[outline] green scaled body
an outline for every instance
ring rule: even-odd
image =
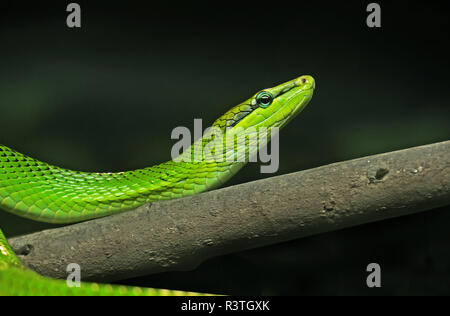
[[[52,223],[71,223],[100,217],[135,208],[148,202],[177,198],[198,193],[219,185],[237,171],[238,165],[225,162],[180,162],[170,161],[145,169],[116,173],[92,173],[73,171],[53,166],[28,157],[0,144],[0,207],[15,214],[34,220]]]

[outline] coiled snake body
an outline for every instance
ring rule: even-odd
[[[201,160],[184,159],[183,161],[173,160],[145,169],[116,173],[92,173],[73,171],[50,165],[26,156],[0,144],[0,208],[17,215],[33,220],[52,223],[72,223],[105,216],[135,208],[143,204],[159,200],[178,198],[202,192],[220,186],[245,165],[245,161],[231,161],[227,159],[212,160],[200,155]],[[214,122],[213,126],[225,135],[241,129],[264,128],[270,130],[283,127],[305,107],[312,97],[315,86],[314,79],[310,76],[302,76],[272,88],[262,90],[247,100],[231,109]],[[187,294],[183,292],[169,292],[165,290],[119,287],[114,286],[83,283],[82,288],[68,288],[64,282],[42,277],[23,266],[14,254],[0,230],[0,294],[12,295],[39,294],[51,294],[58,295],[73,294],[78,295],[95,294],[142,294],[146,295],[169,294]],[[205,147],[215,138],[210,135],[206,135],[192,146],[190,151],[182,154],[181,158],[192,158],[198,150],[204,151]],[[237,132],[237,142],[231,147],[231,151],[220,152],[223,158],[233,156],[249,142]]]

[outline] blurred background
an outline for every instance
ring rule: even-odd
[[[181,5],[165,2],[125,2],[79,1],[82,15],[82,28],[72,30],[66,26],[66,2],[53,3],[40,1],[29,4],[8,2],[2,4],[0,15],[0,143],[41,160],[67,168],[86,171],[120,171],[146,167],[170,159],[170,150],[175,141],[170,139],[171,130],[178,125],[193,128],[193,118],[202,118],[205,128],[227,110],[262,89],[308,73],[316,78],[317,89],[312,102],[280,135],[280,167],[278,175],[369,155],[447,140],[450,135],[450,109],[448,28],[449,23],[447,7],[437,2],[422,5],[380,2],[382,28],[372,30],[366,26],[366,7],[369,1],[352,1],[333,4],[306,1],[241,4],[220,4],[192,3]],[[174,272],[123,281],[128,284],[242,295],[361,295],[450,294],[450,208],[446,207],[415,215],[393,219],[212,259],[190,272]],[[0,225],[8,237],[56,226],[36,223],[0,211]],[[382,271],[382,289],[369,289],[366,285],[366,265],[372,262],[380,263]],[[250,164],[226,185],[237,184],[271,176],[259,174],[259,164]]]

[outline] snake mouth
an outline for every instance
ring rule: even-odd
[[[289,89],[279,96],[284,99],[287,107],[285,114],[282,119],[277,122],[276,126],[281,127],[285,125],[298,115],[308,104],[312,97],[315,89],[315,82],[314,78],[308,75],[305,75],[293,80],[294,85],[290,85]]]
[[[312,87],[301,91],[304,93],[303,100],[302,98],[301,102],[298,102],[292,112],[293,112],[293,116],[294,116],[301,112],[307,105],[312,97],[314,90],[314,88]]]
[[[285,106],[290,109],[290,115],[294,116],[304,108],[312,97],[313,93],[315,89],[315,81],[313,77],[308,75],[303,75],[285,84],[283,88],[276,87],[274,92],[278,94],[275,98],[279,98],[286,104]]]

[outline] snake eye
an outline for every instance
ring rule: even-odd
[[[263,108],[267,108],[268,107],[272,104],[273,100],[273,97],[271,93],[266,91],[261,91],[263,92],[258,93],[255,99],[256,99],[256,101],[257,105]]]

